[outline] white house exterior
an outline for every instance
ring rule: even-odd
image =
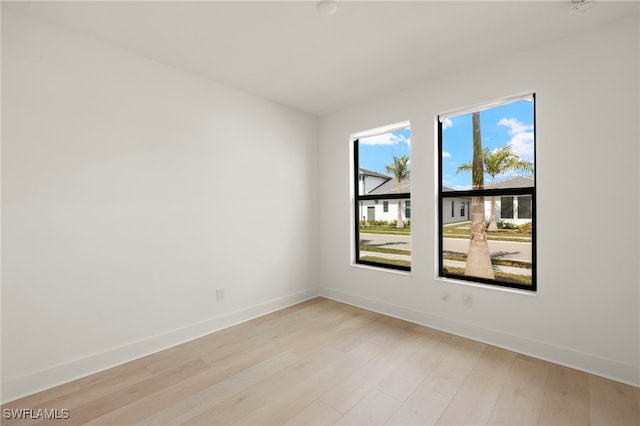
[[[411,209],[410,200],[385,199],[384,196],[390,194],[398,194],[398,189],[397,180],[392,177],[368,170],[360,168],[359,187],[360,195],[378,195],[381,197],[376,200],[361,201],[359,208],[359,217],[361,221],[371,222],[374,221],[393,221],[398,219],[398,201],[400,201],[401,215],[403,221],[407,221],[411,219]],[[408,179],[401,182],[400,189],[400,193],[410,193],[410,183]]]
[[[458,197],[453,198],[444,198],[442,204],[442,223],[447,224],[467,221],[470,220],[470,198]],[[454,190],[443,186],[443,192],[453,191]]]
[[[521,225],[532,221],[533,208],[531,195],[517,195],[513,196],[508,196],[496,197],[496,221],[511,223],[515,225]],[[493,187],[497,189],[520,188],[528,188],[534,186],[534,178],[529,176],[515,176],[495,183]],[[486,220],[489,220],[491,213],[491,197],[485,197],[485,214]]]
[[[393,221],[398,219],[398,200],[384,198],[385,195],[399,193],[396,178],[360,168],[359,190],[361,195],[380,195],[379,199],[360,202],[359,211],[359,220],[368,222],[377,221]],[[532,201],[530,195],[507,196],[496,197],[496,222],[505,222],[521,225],[532,221]],[[462,222],[470,220],[471,197],[443,198],[442,209],[443,224]],[[525,176],[516,176],[494,183],[494,189],[511,188],[533,187],[534,183],[533,177]],[[403,221],[411,220],[411,207],[410,200],[400,200],[401,213]],[[489,220],[491,213],[491,197],[485,197],[485,221]],[[410,193],[410,180],[403,180],[400,186],[400,193]],[[454,191],[449,188],[443,187],[443,192]]]
[[[359,195],[363,195],[368,194],[372,191],[391,179],[391,177],[377,172],[368,170],[363,168],[359,168]]]
[[[397,220],[398,214],[398,201],[400,201],[402,218],[404,222],[411,220],[411,213],[410,200],[381,200],[362,201],[360,207],[360,220],[368,222],[377,221],[393,221]]]
[[[503,196],[495,198],[496,218],[496,222],[505,222],[520,225],[531,222],[533,210],[531,195],[516,195],[514,196]],[[470,220],[470,206],[471,198],[461,198],[443,198],[442,209],[443,224],[456,223]],[[494,183],[494,189],[523,188],[533,187],[534,183],[533,177],[525,176],[516,176]],[[488,223],[491,215],[491,197],[485,197],[485,219]],[[444,193],[454,190],[443,186]]]

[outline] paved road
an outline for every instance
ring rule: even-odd
[[[532,262],[532,256],[531,243],[506,241],[492,241],[488,241],[489,249],[492,258],[508,259],[528,262]],[[445,251],[461,253],[466,254],[468,251],[469,241],[465,239],[461,239],[445,238],[443,241],[443,247]]]
[[[492,257],[530,262],[532,261],[531,243],[504,241],[489,241],[489,249]],[[402,235],[373,234],[365,233],[360,233],[361,244],[367,245],[381,247],[411,250],[411,237]],[[469,243],[466,239],[444,238],[444,251],[455,252],[465,254],[467,253]]]

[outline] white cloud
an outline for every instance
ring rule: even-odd
[[[513,136],[509,144],[512,148],[514,153],[516,153],[521,159],[526,161],[533,162],[534,156],[534,136],[533,132],[522,132],[524,133],[519,133]]]
[[[451,127],[452,127],[453,123],[451,119],[447,118],[445,118],[442,122],[442,129],[445,130]]]
[[[534,127],[533,125],[526,125],[514,118],[506,119],[508,118],[503,118],[498,123],[498,124],[509,128],[509,133],[512,137],[508,144],[512,147],[514,153],[518,155],[523,160],[533,162],[534,156],[534,135],[533,131]]]
[[[453,156],[449,153],[449,152],[443,151],[442,154],[442,158],[449,158]]]
[[[405,143],[410,146],[410,139],[404,136],[390,133],[383,134],[359,139],[359,143],[365,145],[395,145],[401,143]]]
[[[522,123],[518,120],[514,118],[506,119],[508,118],[502,118],[498,123],[498,124],[509,128],[509,135],[515,135],[520,133],[527,132],[533,130],[533,125],[526,125]]]

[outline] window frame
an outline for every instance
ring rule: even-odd
[[[355,253],[354,264],[361,265],[371,266],[384,269],[390,269],[409,272],[411,271],[411,266],[396,265],[370,261],[360,259],[360,211],[359,207],[361,201],[390,200],[411,200],[411,193],[398,193],[379,195],[363,195],[359,194],[360,190],[359,185],[359,141],[363,136],[353,138],[352,146],[353,152],[353,166],[354,174],[352,178],[354,194],[354,214],[353,221],[355,239],[354,244]],[[388,131],[393,131],[393,128]]]
[[[470,108],[436,116],[437,132],[437,195],[438,245],[436,249],[437,257],[437,279],[456,280],[471,284],[483,284],[498,288],[503,287],[522,290],[537,293],[537,201],[536,197],[537,181],[536,153],[537,149],[536,96],[534,91],[528,93],[478,105]],[[516,101],[529,96],[533,103],[533,160],[534,170],[532,187],[471,189],[459,191],[443,191],[443,122],[445,117],[454,115],[458,116],[489,109]],[[532,224],[531,241],[531,284],[527,285],[458,274],[445,272],[443,250],[444,237],[443,226],[444,222],[443,211],[444,202],[448,199],[456,197],[470,198],[474,196],[486,198],[490,197],[513,196],[514,200],[520,196],[531,196],[531,216],[530,220]]]

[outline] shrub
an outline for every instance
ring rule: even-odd
[[[528,233],[532,233],[532,222],[528,222],[518,226],[517,229],[518,232]]]

